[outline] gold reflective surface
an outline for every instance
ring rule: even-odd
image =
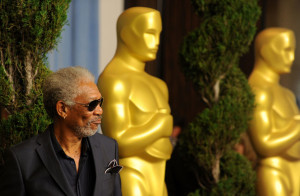
[[[268,28],[258,34],[255,41],[255,66],[249,78],[249,82],[256,96],[256,107],[252,121],[250,125],[249,134],[254,147],[260,159],[257,168],[257,194],[263,196],[287,196],[300,195],[299,187],[300,183],[300,116],[295,97],[291,91],[280,85],[280,74],[290,73],[292,64],[294,60],[295,46],[295,38],[294,34],[291,30],[282,28]]]
[[[113,58],[106,67],[98,79],[98,86],[100,91],[105,99],[103,106],[104,112],[102,122],[102,130],[104,134],[117,140],[119,147],[120,165],[124,166],[123,170],[120,172],[122,184],[122,192],[124,196],[149,195],[157,196],[168,195],[164,181],[166,160],[170,158],[172,147],[169,138],[172,132],[173,120],[168,102],[168,90],[164,81],[150,75],[145,72],[145,63],[156,59],[156,55],[159,44],[159,37],[162,29],[162,25],[160,13],[153,9],[142,7],[135,7],[125,10],[120,16],[117,23],[117,49]]]

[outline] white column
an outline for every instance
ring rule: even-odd
[[[115,52],[116,48],[117,41],[116,34],[116,23],[119,16],[123,11],[124,9],[124,0],[100,0],[99,5],[99,16],[100,20],[99,31],[100,34],[99,39],[99,67],[100,73],[102,72],[105,67],[112,58]]]

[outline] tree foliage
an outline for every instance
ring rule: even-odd
[[[187,78],[193,81],[196,89],[207,106],[189,125],[187,130],[182,133],[179,143],[182,154],[185,154],[185,158],[190,164],[198,181],[199,189],[190,195],[232,195],[255,195],[254,188],[255,173],[252,171],[250,163],[243,157],[232,150],[234,146],[238,141],[242,132],[246,131],[254,106],[254,96],[248,84],[247,79],[239,67],[239,58],[247,52],[256,32],[256,23],[260,15],[260,9],[256,0],[192,0],[192,4],[201,18],[201,23],[199,27],[185,37],[181,50],[183,70]]]
[[[1,152],[8,147],[32,136],[45,129],[50,121],[43,107],[41,85],[44,79],[50,71],[46,66],[46,55],[48,51],[54,48],[57,44],[62,28],[66,24],[67,18],[67,10],[71,0],[1,0],[0,3],[0,94],[0,106],[1,112],[5,111],[9,114],[7,118],[1,118],[0,125],[0,161],[1,159]]]

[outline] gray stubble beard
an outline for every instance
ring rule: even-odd
[[[97,131],[99,129],[95,129],[95,130],[91,128],[91,125],[92,121],[93,120],[89,121],[87,125],[83,127],[77,126],[76,128],[75,126],[74,133],[75,135],[80,138],[87,137],[94,135]],[[99,127],[98,125],[97,127]]]

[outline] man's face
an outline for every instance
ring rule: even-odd
[[[134,56],[144,62],[151,61],[156,59],[156,55],[159,47],[160,38],[160,34],[162,29],[161,19],[159,14],[155,12],[153,13],[149,13],[139,16],[139,17],[132,28],[132,39],[134,40],[128,39],[127,46],[131,52],[133,56]]]
[[[70,109],[68,113],[68,121],[67,121],[69,128],[73,131],[76,136],[81,137],[87,137],[95,134],[101,122],[101,116],[103,112],[102,108],[98,105],[93,111],[89,111],[88,108],[82,105],[81,104],[84,104],[88,105],[91,101],[96,100],[101,98],[101,95],[97,87],[93,82],[88,82],[90,83],[82,83],[79,85],[79,89],[81,93],[74,99],[75,105],[73,105]],[[82,103],[80,104],[76,104],[77,103]]]

